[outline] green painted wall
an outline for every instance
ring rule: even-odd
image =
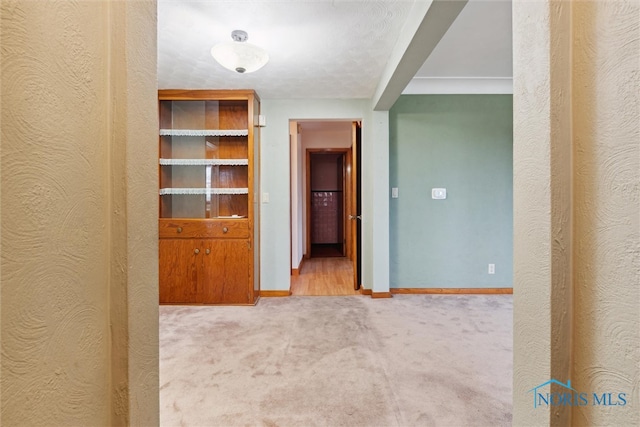
[[[449,288],[512,287],[513,264],[512,255],[513,238],[512,177],[512,95],[407,95],[400,97],[389,113],[390,146],[390,187],[399,187],[399,198],[390,200],[390,288]],[[430,190],[435,187],[447,188],[447,200],[432,200]],[[495,275],[488,274],[488,263],[495,263]]]

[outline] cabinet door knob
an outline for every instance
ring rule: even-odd
[[[182,227],[178,227],[177,229],[177,233],[181,233],[182,231]]]
[[[200,251],[197,247],[194,251],[195,254],[199,254]]]
[[[208,247],[205,251],[205,252],[207,255],[210,254],[210,250]]]
[[[223,227],[223,233],[227,233],[228,232],[228,228],[227,227]]]

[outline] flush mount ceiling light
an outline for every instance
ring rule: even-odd
[[[233,41],[220,43],[216,45],[211,49],[211,53],[214,59],[224,67],[232,71],[239,73],[251,73],[261,68],[268,62],[269,58],[267,52],[263,49],[247,42],[248,36],[246,32],[241,30],[234,30],[231,34]]]

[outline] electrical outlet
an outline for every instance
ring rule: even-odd
[[[269,193],[265,192],[262,195],[262,202],[265,203],[269,203]]]
[[[488,264],[488,274],[495,274],[495,264]]]

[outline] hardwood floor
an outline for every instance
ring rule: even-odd
[[[344,257],[343,248],[341,244],[311,244],[311,258],[322,257]]]
[[[331,257],[327,258],[310,258],[304,260],[299,276],[291,276],[291,291],[292,295],[306,296],[330,296],[353,295],[360,295],[360,291],[355,291],[353,287],[353,269],[351,261],[347,258],[343,257]]]

